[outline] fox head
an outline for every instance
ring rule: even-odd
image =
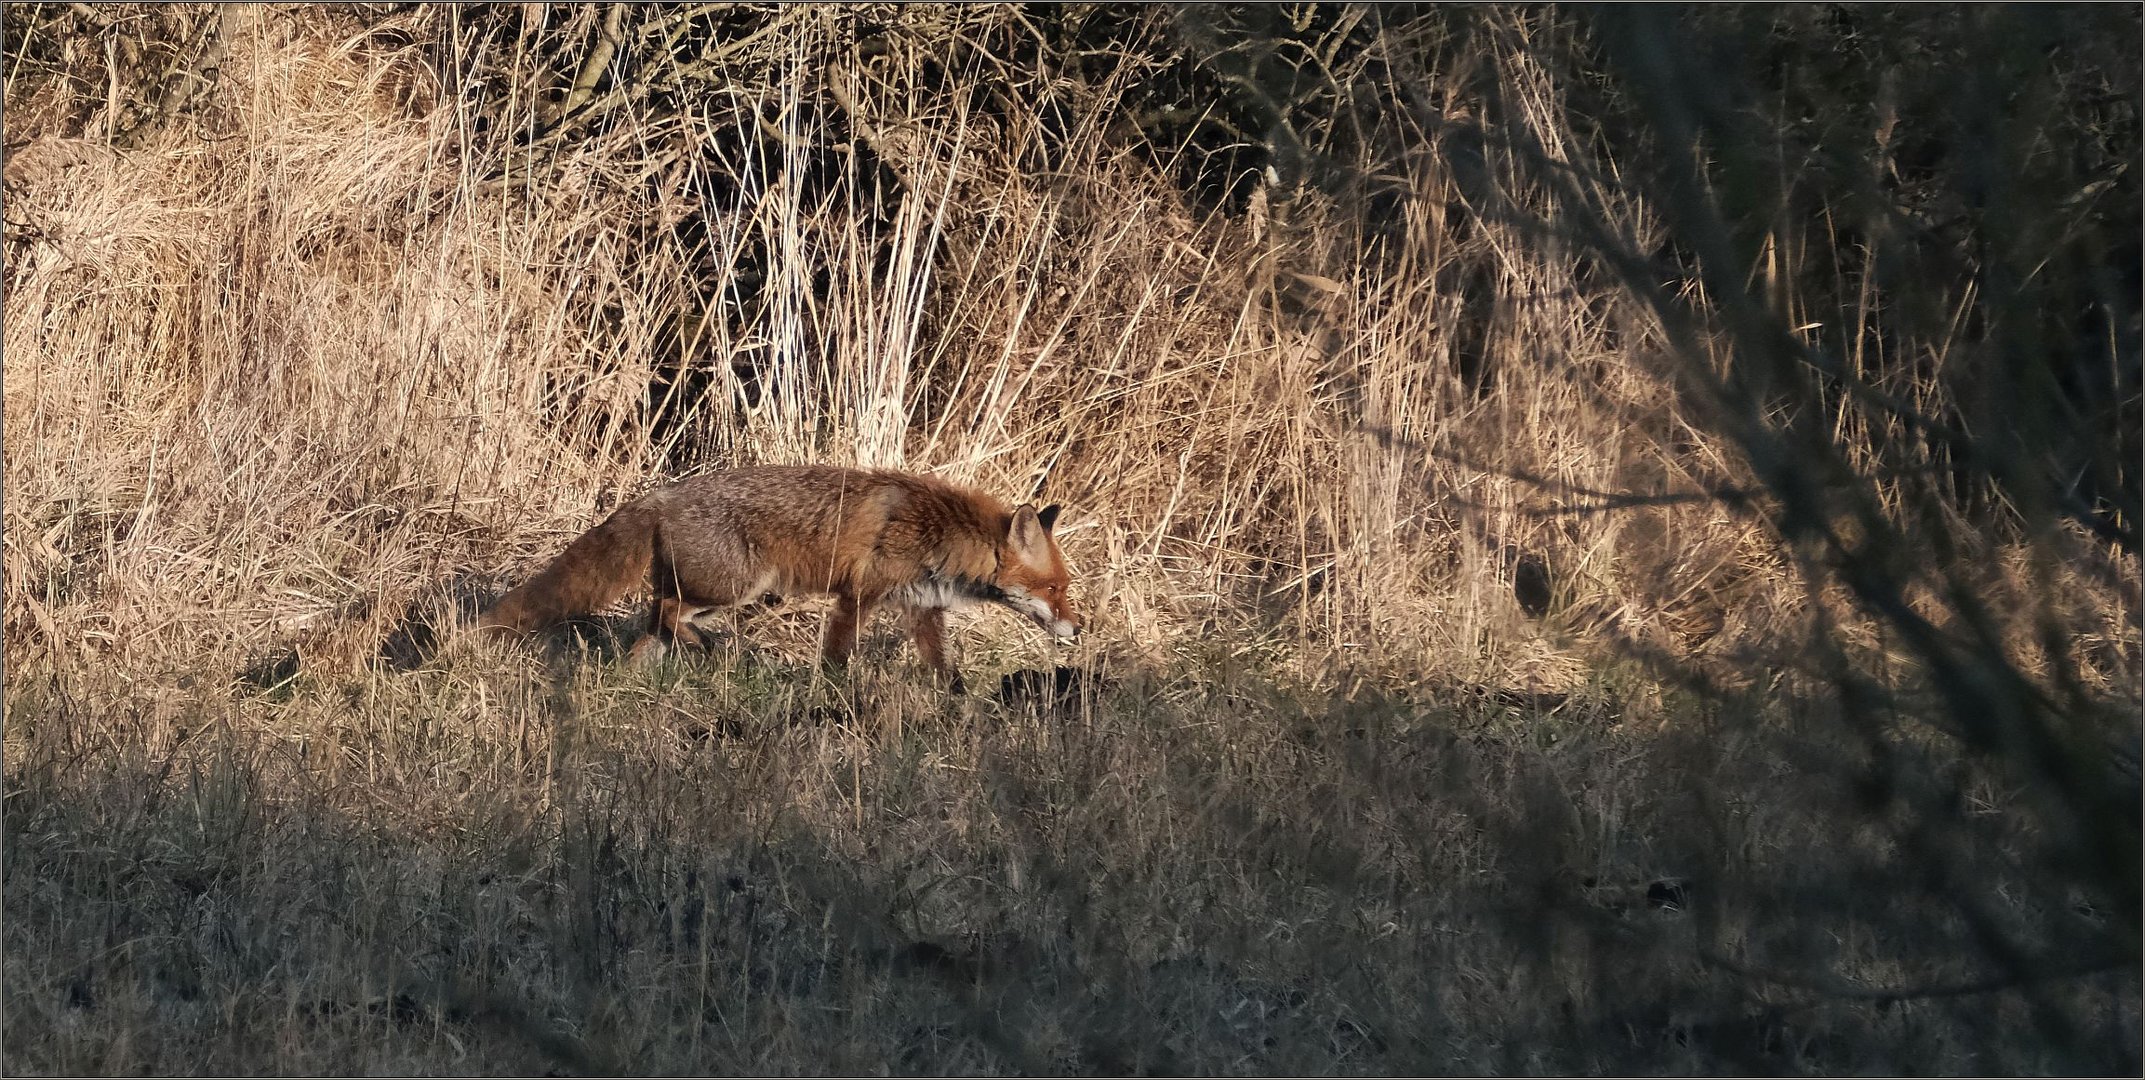
[[[1080,624],[1069,603],[1070,576],[1051,531],[1061,507],[1052,504],[1039,511],[1025,504],[1012,512],[1001,548],[997,575],[992,583],[1001,603],[1023,614],[1058,639],[1066,642],[1077,636]]]

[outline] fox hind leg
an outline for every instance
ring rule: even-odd
[[[637,662],[658,658],[674,642],[705,651],[709,641],[694,621],[715,610],[735,607],[766,592],[775,581],[771,572],[747,580],[743,575],[720,575],[711,582],[703,571],[688,590],[680,580],[675,561],[666,546],[659,546],[652,574],[655,597],[650,613],[647,633],[633,648],[629,657]]]
[[[693,620],[708,610],[707,606],[691,603],[673,596],[659,596],[652,607],[648,631],[630,652],[629,659],[637,663],[649,662],[659,658],[670,645],[680,642],[691,648],[706,649],[706,640],[698,628],[693,625]]]

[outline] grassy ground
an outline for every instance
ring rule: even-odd
[[[1849,972],[1858,988],[1974,977],[1941,888],[1922,895],[1882,872],[1893,839],[1831,763],[1795,765],[1791,696],[1750,697],[1733,723],[1690,701],[1635,702],[1606,678],[1551,703],[1453,685],[1309,687],[1217,650],[1120,670],[1066,701],[946,700],[895,658],[868,658],[841,684],[762,650],[685,658],[644,673],[569,656],[479,655],[407,675],[299,682],[264,696],[11,678],[5,952],[10,1071],[62,1073],[373,1072],[1910,1072],[1995,1065],[2032,1072],[2102,1071],[2138,1055],[2135,985],[2116,972],[2064,983],[2060,1025],[2013,990],[1900,1001],[1753,978],[1708,956]],[[2003,926],[2054,931],[2114,914],[2036,911],[2025,901],[1993,913]]]

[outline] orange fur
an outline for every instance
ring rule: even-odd
[[[645,579],[655,588],[649,635],[633,651],[647,657],[672,641],[700,642],[691,622],[706,612],[747,602],[769,593],[833,594],[838,602],[828,624],[823,655],[832,662],[844,662],[870,613],[882,603],[902,609],[924,662],[960,686],[944,655],[943,610],[987,600],[1015,609],[1061,639],[1076,635],[1079,623],[1068,603],[1069,574],[1050,531],[1058,508],[1009,507],[999,499],[934,478],[891,471],[815,466],[761,466],[699,476],[646,493],[573,542],[536,577],[508,593],[480,618],[480,629],[524,632],[603,607]]]

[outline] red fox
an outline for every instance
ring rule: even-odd
[[[631,651],[636,660],[657,655],[672,641],[705,644],[691,623],[708,612],[787,592],[835,595],[838,602],[825,630],[824,657],[836,665],[846,661],[870,612],[883,603],[902,610],[924,662],[958,694],[964,687],[945,657],[943,611],[979,602],[996,602],[1021,613],[1061,641],[1073,640],[1081,626],[1068,601],[1070,576],[1051,532],[1059,506],[1009,508],[998,499],[939,479],[890,471],[817,466],[760,466],[698,476],[643,494],[577,539],[531,580],[507,593],[479,618],[479,629],[527,631],[608,605],[644,579],[656,593],[647,634]]]

